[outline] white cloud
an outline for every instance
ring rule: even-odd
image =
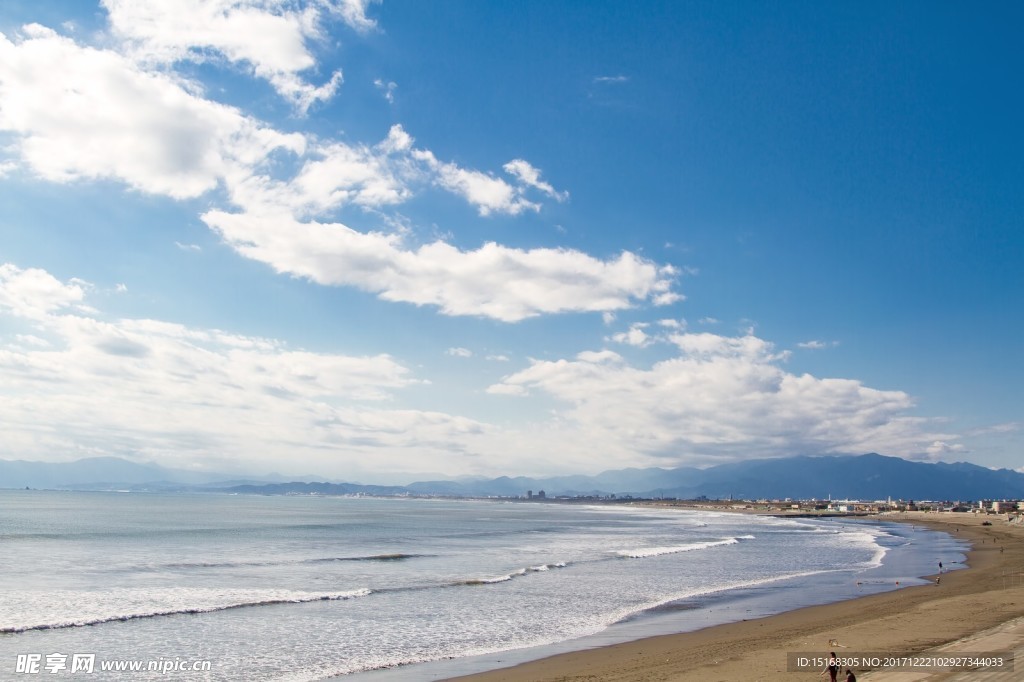
[[[656,340],[643,330],[650,325],[643,323],[634,323],[627,332],[622,332],[615,334],[611,337],[612,341],[637,347],[646,347]]]
[[[307,150],[304,161],[292,178],[279,180],[257,173],[241,173],[228,180],[228,190],[233,203],[252,212],[288,213],[299,219],[319,215],[349,206],[364,208],[381,208],[402,203],[414,194],[408,182],[420,177],[420,171],[410,164],[403,153],[410,140],[400,126],[395,126],[384,141],[373,147],[332,142],[320,143]]]
[[[380,210],[409,201],[418,187],[432,183],[463,197],[483,215],[540,210],[528,192],[562,201],[567,195],[541,179],[540,171],[520,158],[504,167],[515,183],[437,159],[430,150],[414,148],[412,138],[399,124],[392,127],[383,141],[372,146],[280,133],[232,108],[202,98],[190,84],[112,51],[82,47],[44,27],[31,24],[17,42],[0,35],[0,129],[14,133],[14,147],[26,166],[46,180],[115,179],[141,190],[180,199],[194,198],[222,187],[237,212],[214,204],[201,218],[240,254],[269,264],[278,272],[301,276],[320,284],[355,286],[387,300],[435,306],[447,315],[477,315],[511,322],[542,314],[578,311],[610,312],[648,301],[661,306],[682,299],[672,288],[677,271],[627,252],[605,261],[571,249],[514,249],[490,242],[465,251],[440,240],[416,247],[404,244],[405,233],[360,232],[338,222],[320,222],[314,219],[347,207]],[[112,16],[127,17],[136,29],[171,6],[156,2],[151,11],[118,1],[111,3]],[[272,48],[266,58],[280,65],[305,63],[296,45]],[[203,5],[206,12],[255,11],[250,3]],[[289,176],[272,156],[278,150],[295,157],[297,170]],[[151,26],[153,46],[164,45],[161,31],[185,30]],[[168,51],[182,46],[172,36],[165,40]],[[179,249],[197,251],[197,245],[175,242]]]
[[[568,198],[568,193],[555,190],[553,186],[540,179],[540,171],[524,160],[516,159],[505,164],[502,168],[516,180],[516,184],[511,184],[503,179],[480,171],[463,168],[453,163],[439,161],[430,150],[414,149],[411,155],[433,173],[435,183],[476,206],[481,217],[496,214],[518,215],[525,211],[539,212],[541,205],[524,197],[527,189],[534,189],[547,196],[561,202]]]
[[[377,146],[388,154],[399,152],[407,151],[411,149],[413,141],[412,137],[407,133],[401,125],[396,124],[390,128],[387,138]]]
[[[699,320],[700,324],[706,325],[710,325],[719,324],[721,320],[711,317],[704,317]]]
[[[183,251],[200,252],[203,250],[199,245],[189,243],[189,244],[179,242],[175,241],[174,243],[178,249]]]
[[[503,362],[509,362],[510,358],[506,355],[502,354],[497,354],[493,355],[489,355],[485,358],[490,361]]]
[[[274,149],[283,148],[300,153],[305,143],[300,135],[283,135],[258,124],[235,109],[196,97],[170,76],[141,70],[132,62],[112,52],[82,47],[44,27],[33,25],[25,27],[26,38],[17,44],[0,35],[0,128],[17,134],[15,145],[23,159],[34,172],[46,179],[60,183],[78,179],[115,178],[141,190],[181,199],[200,196],[238,168],[260,163]]]
[[[629,81],[629,77],[622,75],[615,75],[613,76],[598,76],[593,78],[593,82],[601,84],[621,84]]]
[[[217,210],[205,213],[201,219],[242,255],[271,265],[276,271],[304,277],[321,284],[354,286],[379,295],[384,300],[436,306],[445,314],[482,316],[510,322],[549,313],[621,310],[668,289],[672,283],[655,264],[627,252],[605,262],[580,252],[564,249],[515,249],[488,242],[476,250],[463,251],[440,240],[414,249],[403,248],[400,236],[359,232],[339,223],[298,222],[286,212],[232,213]]]
[[[326,12],[340,17],[354,29],[365,32],[376,25],[366,15],[366,3],[354,0],[338,3],[331,1],[299,3],[286,0],[104,0],[114,34],[127,42],[133,58],[146,62],[169,63],[186,60],[205,61],[213,51],[231,62],[250,64],[255,75],[269,81],[282,97],[292,102],[303,114],[315,103],[332,98],[342,81],[342,71],[335,71],[325,83],[315,87],[298,74],[315,69],[316,60],[310,49],[310,43],[323,40],[321,26]]]
[[[366,12],[369,5],[378,3],[382,0],[343,0],[332,4],[328,1],[327,6],[342,16],[346,23],[353,28],[359,31],[366,32],[376,28],[377,25],[375,21],[367,17]]]
[[[394,104],[394,92],[397,88],[397,84],[393,81],[385,82],[379,78],[374,80],[374,86],[381,91],[385,99],[390,103]]]
[[[14,337],[18,343],[27,346],[41,347],[45,348],[51,345],[47,340],[34,335],[29,335],[19,334]]]
[[[685,300],[685,296],[673,291],[664,291],[659,293],[652,298],[652,303],[657,306],[666,306]]]
[[[487,216],[493,213],[502,213],[516,216],[526,210],[540,211],[540,204],[525,199],[522,195],[522,190],[501,179],[480,171],[464,169],[453,163],[438,161],[431,151],[416,150],[412,153],[416,159],[427,165],[434,173],[437,184],[447,190],[462,197],[477,208],[480,216]]]
[[[386,408],[396,392],[417,382],[406,367],[388,355],[354,356],[292,349],[280,341],[145,319],[102,320],[77,310],[84,289],[77,281],[60,282],[46,271],[0,265],[0,317],[30,313],[36,329],[52,340],[23,334],[12,343],[0,342],[0,423],[5,424],[0,456],[49,460],[57,451],[65,455],[104,454],[159,460],[172,465],[202,461],[211,466],[224,462],[268,469],[286,461],[309,470],[339,472],[370,457],[380,458],[383,469],[419,471],[427,458],[472,451],[489,427],[469,419],[436,412]]]
[[[538,360],[485,389],[496,400],[534,396],[534,405],[551,400],[557,408],[540,420],[500,428],[460,416],[391,407],[404,389],[419,383],[402,363],[385,354],[358,356],[293,349],[281,341],[146,319],[105,320],[84,305],[92,287],[78,280],[61,281],[45,271],[0,264],[0,322],[30,323],[32,331],[0,342],[0,420],[5,426],[0,456],[48,459],[52,453],[125,455],[180,465],[192,462],[278,468],[281,461],[295,462],[303,471],[340,472],[357,465],[370,470],[418,471],[429,460],[432,468],[504,474],[513,455],[521,472],[588,471],[599,461],[602,467],[695,464],[798,452],[877,452],[938,458],[964,452],[955,435],[935,431],[933,421],[908,416],[913,403],[904,392],[871,389],[856,381],[789,374],[779,366],[785,355],[759,337],[672,333],[664,337],[679,350],[675,356],[647,367],[634,366],[614,350],[584,351],[569,359]],[[448,354],[468,357],[468,349],[452,347]]]
[[[453,357],[468,358],[473,356],[473,352],[468,349],[461,347],[452,347],[447,349],[446,354]]]
[[[11,264],[0,264],[0,311],[7,310],[20,317],[39,318],[58,310],[73,307],[83,301],[87,284],[79,280],[62,283],[46,271],[33,268],[21,269]]]
[[[568,193],[556,191],[550,184],[540,179],[540,171],[524,160],[520,159],[516,159],[505,164],[503,168],[506,172],[515,177],[523,184],[539,190],[544,194],[561,202],[568,199]]]
[[[524,396],[528,395],[528,391],[522,386],[502,383],[489,386],[486,390],[487,394],[498,395]]]
[[[653,460],[694,463],[778,454],[875,451],[919,457],[931,452],[937,439],[948,442],[957,437],[933,432],[929,421],[909,416],[913,403],[906,393],[871,389],[854,380],[826,379],[787,373],[778,366],[786,354],[776,352],[770,343],[753,336],[725,337],[708,334],[680,334],[669,337],[679,350],[677,356],[645,368],[634,367],[612,351],[581,353],[573,360],[533,361],[530,367],[510,375],[487,390],[491,393],[513,395],[545,394],[567,405],[546,427],[545,438],[562,445],[581,438],[597,457],[614,457],[617,450],[634,451]]]
[[[803,349],[818,350],[837,346],[838,342],[834,341],[830,342],[826,342],[818,340],[812,340],[810,341],[797,343],[798,347]]]
[[[964,445],[954,443],[952,444],[945,441],[936,440],[926,448],[927,453],[933,458],[938,459],[959,453],[967,451]]]

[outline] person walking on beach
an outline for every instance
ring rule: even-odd
[[[830,678],[830,682],[837,682],[837,677],[839,670],[839,663],[837,658],[835,652],[831,652],[830,657],[824,669],[819,673],[819,677],[823,676],[828,671]]]

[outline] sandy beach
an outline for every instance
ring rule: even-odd
[[[469,682],[568,682],[572,681],[649,682],[721,682],[828,679],[815,672],[787,671],[787,652],[887,653],[900,654],[955,650],[976,653],[1024,647],[1024,526],[1007,523],[1005,515],[979,516],[964,513],[911,513],[883,515],[885,520],[907,522],[942,530],[973,543],[967,557],[968,568],[942,574],[940,582],[826,605],[805,608],[765,618],[737,622],[688,633],[656,637],[601,648],[563,654],[504,669],[457,678]],[[959,673],[854,669],[858,679],[876,682],[911,682],[919,680],[1024,680],[1024,654],[1019,653],[1015,672],[988,673],[973,671]]]

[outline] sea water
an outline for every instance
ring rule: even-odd
[[[41,676],[110,679],[314,680],[331,677],[433,679],[541,655],[549,651],[694,628],[919,583],[918,576],[936,572],[938,560],[953,569],[963,560],[964,545],[946,535],[893,524],[838,520],[790,519],[645,507],[472,500],[375,499],[343,497],[0,491],[0,679],[21,679],[34,662]],[[91,674],[71,674],[72,663],[89,664]],[[138,667],[132,674],[101,669],[117,665]]]

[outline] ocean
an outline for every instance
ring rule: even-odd
[[[28,491],[0,490],[0,680],[63,677],[93,679],[317,680],[342,675],[360,682],[435,679],[508,664],[557,651],[706,626],[920,583],[919,576],[963,565],[965,545],[948,535],[900,524],[846,519],[792,519],[643,507],[502,501]]]

